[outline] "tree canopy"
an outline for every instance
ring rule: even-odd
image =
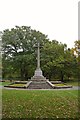
[[[37,61],[36,54],[36,48],[33,46],[36,46],[38,40],[39,42],[40,40],[41,50],[41,68],[43,71],[44,76],[45,76],[51,80],[57,79],[60,80],[64,81],[64,79],[69,79],[77,77],[77,73],[78,69],[77,64],[78,63],[77,58],[73,51],[76,51],[77,54],[78,47],[77,43],[79,42],[77,40],[75,43],[75,49],[68,49],[66,44],[59,43],[57,40],[52,40],[50,41],[47,35],[44,34],[39,31],[38,31],[31,29],[31,27],[24,26],[18,27],[20,26],[14,26],[16,27],[9,30],[9,29],[4,30],[2,33],[2,53],[2,74],[3,78],[9,79],[17,79],[26,80],[33,76],[34,72],[34,71],[36,68],[36,59]]]

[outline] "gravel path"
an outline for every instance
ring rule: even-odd
[[[61,89],[36,89],[36,90],[80,90],[80,86],[78,87],[78,86],[74,86],[72,88],[61,88]],[[8,90],[12,90],[15,89],[15,90],[33,90],[33,89],[22,89],[22,88],[8,88],[8,87],[3,87],[3,86],[0,86],[0,89],[8,89]],[[35,89],[34,90],[35,90]]]

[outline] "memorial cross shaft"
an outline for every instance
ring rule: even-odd
[[[38,45],[37,48],[38,46],[37,53],[37,69],[40,69],[40,43],[38,41]]]

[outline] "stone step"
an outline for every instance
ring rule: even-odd
[[[46,79],[46,77],[39,76],[35,76],[30,79]]]
[[[28,89],[53,89],[53,88],[49,83],[45,82],[34,82],[32,81],[27,88]]]
[[[46,81],[49,80],[45,78],[47,77],[41,76],[33,76],[31,79],[31,81]]]
[[[37,80],[39,79],[35,79],[30,81],[37,82],[39,83],[40,82],[46,82],[48,80],[41,80],[43,79]]]

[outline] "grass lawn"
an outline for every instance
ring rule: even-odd
[[[6,81],[8,82],[0,82],[0,87],[2,84],[2,86],[10,84],[12,82]]]
[[[64,86],[68,84],[66,84],[55,84],[55,86]]]
[[[9,86],[14,86],[19,87],[17,86],[23,87],[27,84],[13,84]]]
[[[78,91],[76,90],[9,90],[3,89],[2,94],[3,92],[2,100],[3,104],[2,105],[3,109],[2,110],[3,114],[3,118],[31,118],[31,119],[32,120],[32,118],[54,118],[77,118],[78,116]]]
[[[75,82],[70,81],[69,83],[69,81],[63,84],[59,83],[61,84],[54,84],[57,86],[63,86],[67,85],[78,86],[80,85],[80,82],[73,81]]]
[[[70,82],[66,82],[66,85],[78,86],[80,85],[80,82],[73,81],[73,83],[71,80]]]

